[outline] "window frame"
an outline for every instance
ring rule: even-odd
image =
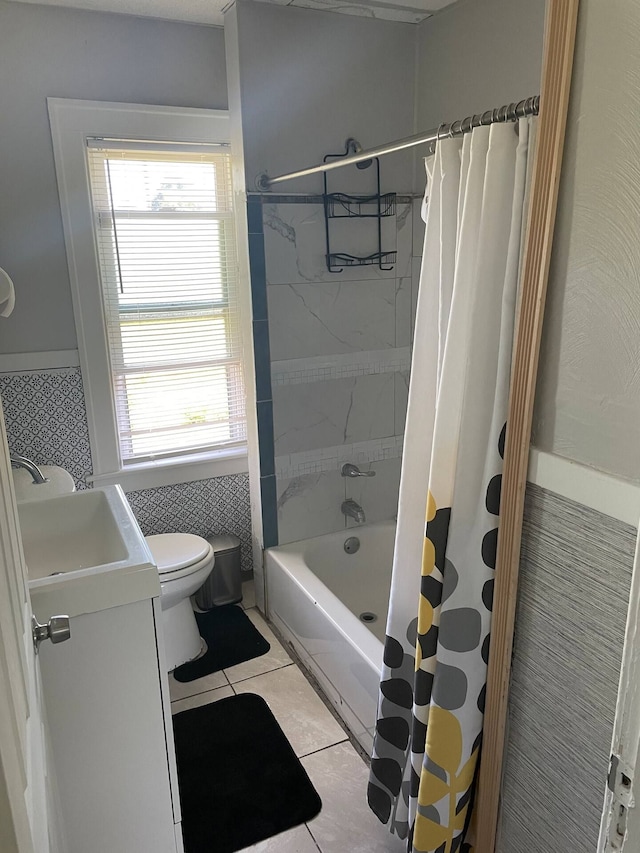
[[[213,144],[230,142],[230,124],[228,111],[47,98],[71,287],[93,465],[92,482],[99,485],[119,483],[127,490],[160,486],[248,471],[247,445],[133,463],[121,465],[110,361],[110,353],[107,339],[97,241],[93,225],[93,211],[87,154],[87,139],[99,137],[155,142],[196,143]]]

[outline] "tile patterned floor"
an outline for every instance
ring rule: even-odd
[[[367,767],[348,739],[346,732],[336,721],[255,607],[252,586],[243,584],[243,605],[249,617],[272,647],[267,655],[183,685],[169,677],[173,713],[213,702],[231,695],[252,692],[262,696],[271,709],[311,779],[323,802],[322,811],[313,821],[247,848],[247,853],[403,853],[405,845],[377,821],[366,805]]]

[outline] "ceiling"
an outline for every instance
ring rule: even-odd
[[[222,26],[224,21],[224,11],[232,5],[235,0],[13,0],[13,2],[35,2],[41,5],[62,6],[97,11],[117,13],[215,26]],[[412,23],[418,23],[457,0],[353,0],[263,0],[280,5],[290,5],[364,17],[368,17]]]

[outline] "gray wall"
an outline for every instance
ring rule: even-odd
[[[274,175],[321,162],[325,154],[343,150],[346,137],[355,136],[365,149],[413,133],[414,60],[416,27],[411,25],[241,0],[238,4],[239,59],[247,189],[254,190],[256,175],[265,170]],[[412,155],[404,153],[385,158],[381,166],[384,189],[403,193],[412,187]],[[279,186],[277,192],[321,192],[322,178],[318,175]]]
[[[16,285],[17,298],[15,314],[0,327],[0,353],[37,352],[76,348],[76,340],[69,280],[46,103],[46,96],[138,103],[226,109],[227,100],[223,30],[91,12],[0,1],[0,265],[10,273]],[[59,464],[71,472],[81,489],[92,470],[83,390],[79,368],[0,375],[0,385],[10,446],[39,462]],[[248,572],[252,567],[251,534],[248,475],[242,474],[129,493],[129,500],[145,534],[180,530],[201,535],[236,532],[242,540],[242,568]]]
[[[631,0],[583,0],[580,7],[577,49],[546,314],[533,436],[536,446],[625,478],[640,480],[639,418],[640,414],[640,212],[638,208],[640,147],[640,61],[637,48],[640,37],[640,4]]]
[[[0,353],[75,349],[76,341],[68,273],[46,103],[46,96],[180,106],[227,108],[227,97],[223,30],[61,8],[0,1],[0,220],[0,263],[13,277],[18,298],[11,322],[4,322],[0,334]]]
[[[417,122],[419,130],[429,130],[444,121],[451,121],[539,93],[542,53],[545,0],[463,0],[419,25],[418,43]]]

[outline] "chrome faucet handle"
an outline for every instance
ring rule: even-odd
[[[44,476],[40,468],[31,460],[19,454],[10,451],[10,461],[13,466],[24,468],[32,477],[33,483],[37,485],[48,482],[48,478]]]
[[[373,477],[377,474],[375,471],[371,471],[365,472],[360,471],[359,467],[351,463],[346,463],[342,466],[341,473],[341,477],[348,477],[352,478],[359,477]]]

